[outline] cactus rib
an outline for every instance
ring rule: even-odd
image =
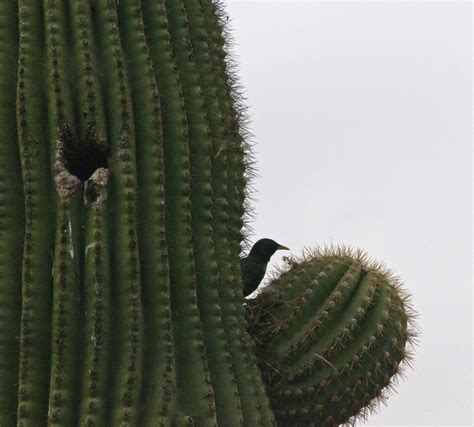
[[[23,242],[25,231],[24,198],[22,184],[20,158],[18,146],[18,136],[15,115],[15,103],[17,79],[15,70],[18,63],[18,26],[9,24],[17,20],[18,8],[17,2],[1,2],[0,7],[0,163],[0,379],[0,425],[15,425],[16,419],[18,365],[17,361],[19,348],[18,337],[20,333],[21,295],[21,277]]]

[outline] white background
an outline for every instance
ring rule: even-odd
[[[362,248],[398,273],[413,296],[413,302],[420,314],[419,324],[423,330],[413,369],[399,385],[398,392],[367,423],[373,425],[472,425],[472,323],[471,244],[471,5],[466,2],[279,2],[226,1],[235,40],[233,51],[237,56],[240,80],[245,89],[260,178],[256,179],[254,238],[269,237],[291,247],[296,254],[305,246],[343,243]],[[278,264],[280,256],[272,258]]]

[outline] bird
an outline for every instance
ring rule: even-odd
[[[268,238],[263,238],[256,242],[251,249],[247,257],[241,259],[241,264],[243,284],[243,295],[245,297],[255,291],[264,277],[268,263],[272,255],[278,250],[289,250],[289,248],[280,244],[273,240]]]

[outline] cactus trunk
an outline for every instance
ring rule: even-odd
[[[272,425],[274,421],[257,365],[243,310],[239,258],[245,185],[245,162],[235,106],[228,78],[218,6],[213,3],[187,0],[134,0],[117,2],[108,0],[23,0],[0,4],[0,158],[2,175],[0,180],[1,262],[0,315],[0,422],[1,426],[76,425]]]

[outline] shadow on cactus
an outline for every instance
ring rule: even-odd
[[[276,424],[273,407],[282,426],[313,422],[341,423],[381,393],[405,356],[405,344],[411,337],[409,312],[399,287],[384,272],[347,253],[315,255],[315,259],[297,261],[248,307],[250,335],[243,305],[240,253],[245,240],[252,161],[245,130],[246,116],[227,49],[226,16],[220,3],[209,0],[22,0],[0,2],[0,423],[1,427],[20,426],[272,426]]]
[[[249,330],[256,342],[259,364],[268,388],[268,392],[278,423],[283,426],[325,425],[332,426],[363,419],[388,397],[405,365],[410,365],[416,336],[415,316],[407,295],[397,278],[387,269],[371,260],[361,251],[332,247],[325,249],[308,250],[299,258],[286,258],[286,265],[255,298],[247,301],[245,313],[250,325]]]

